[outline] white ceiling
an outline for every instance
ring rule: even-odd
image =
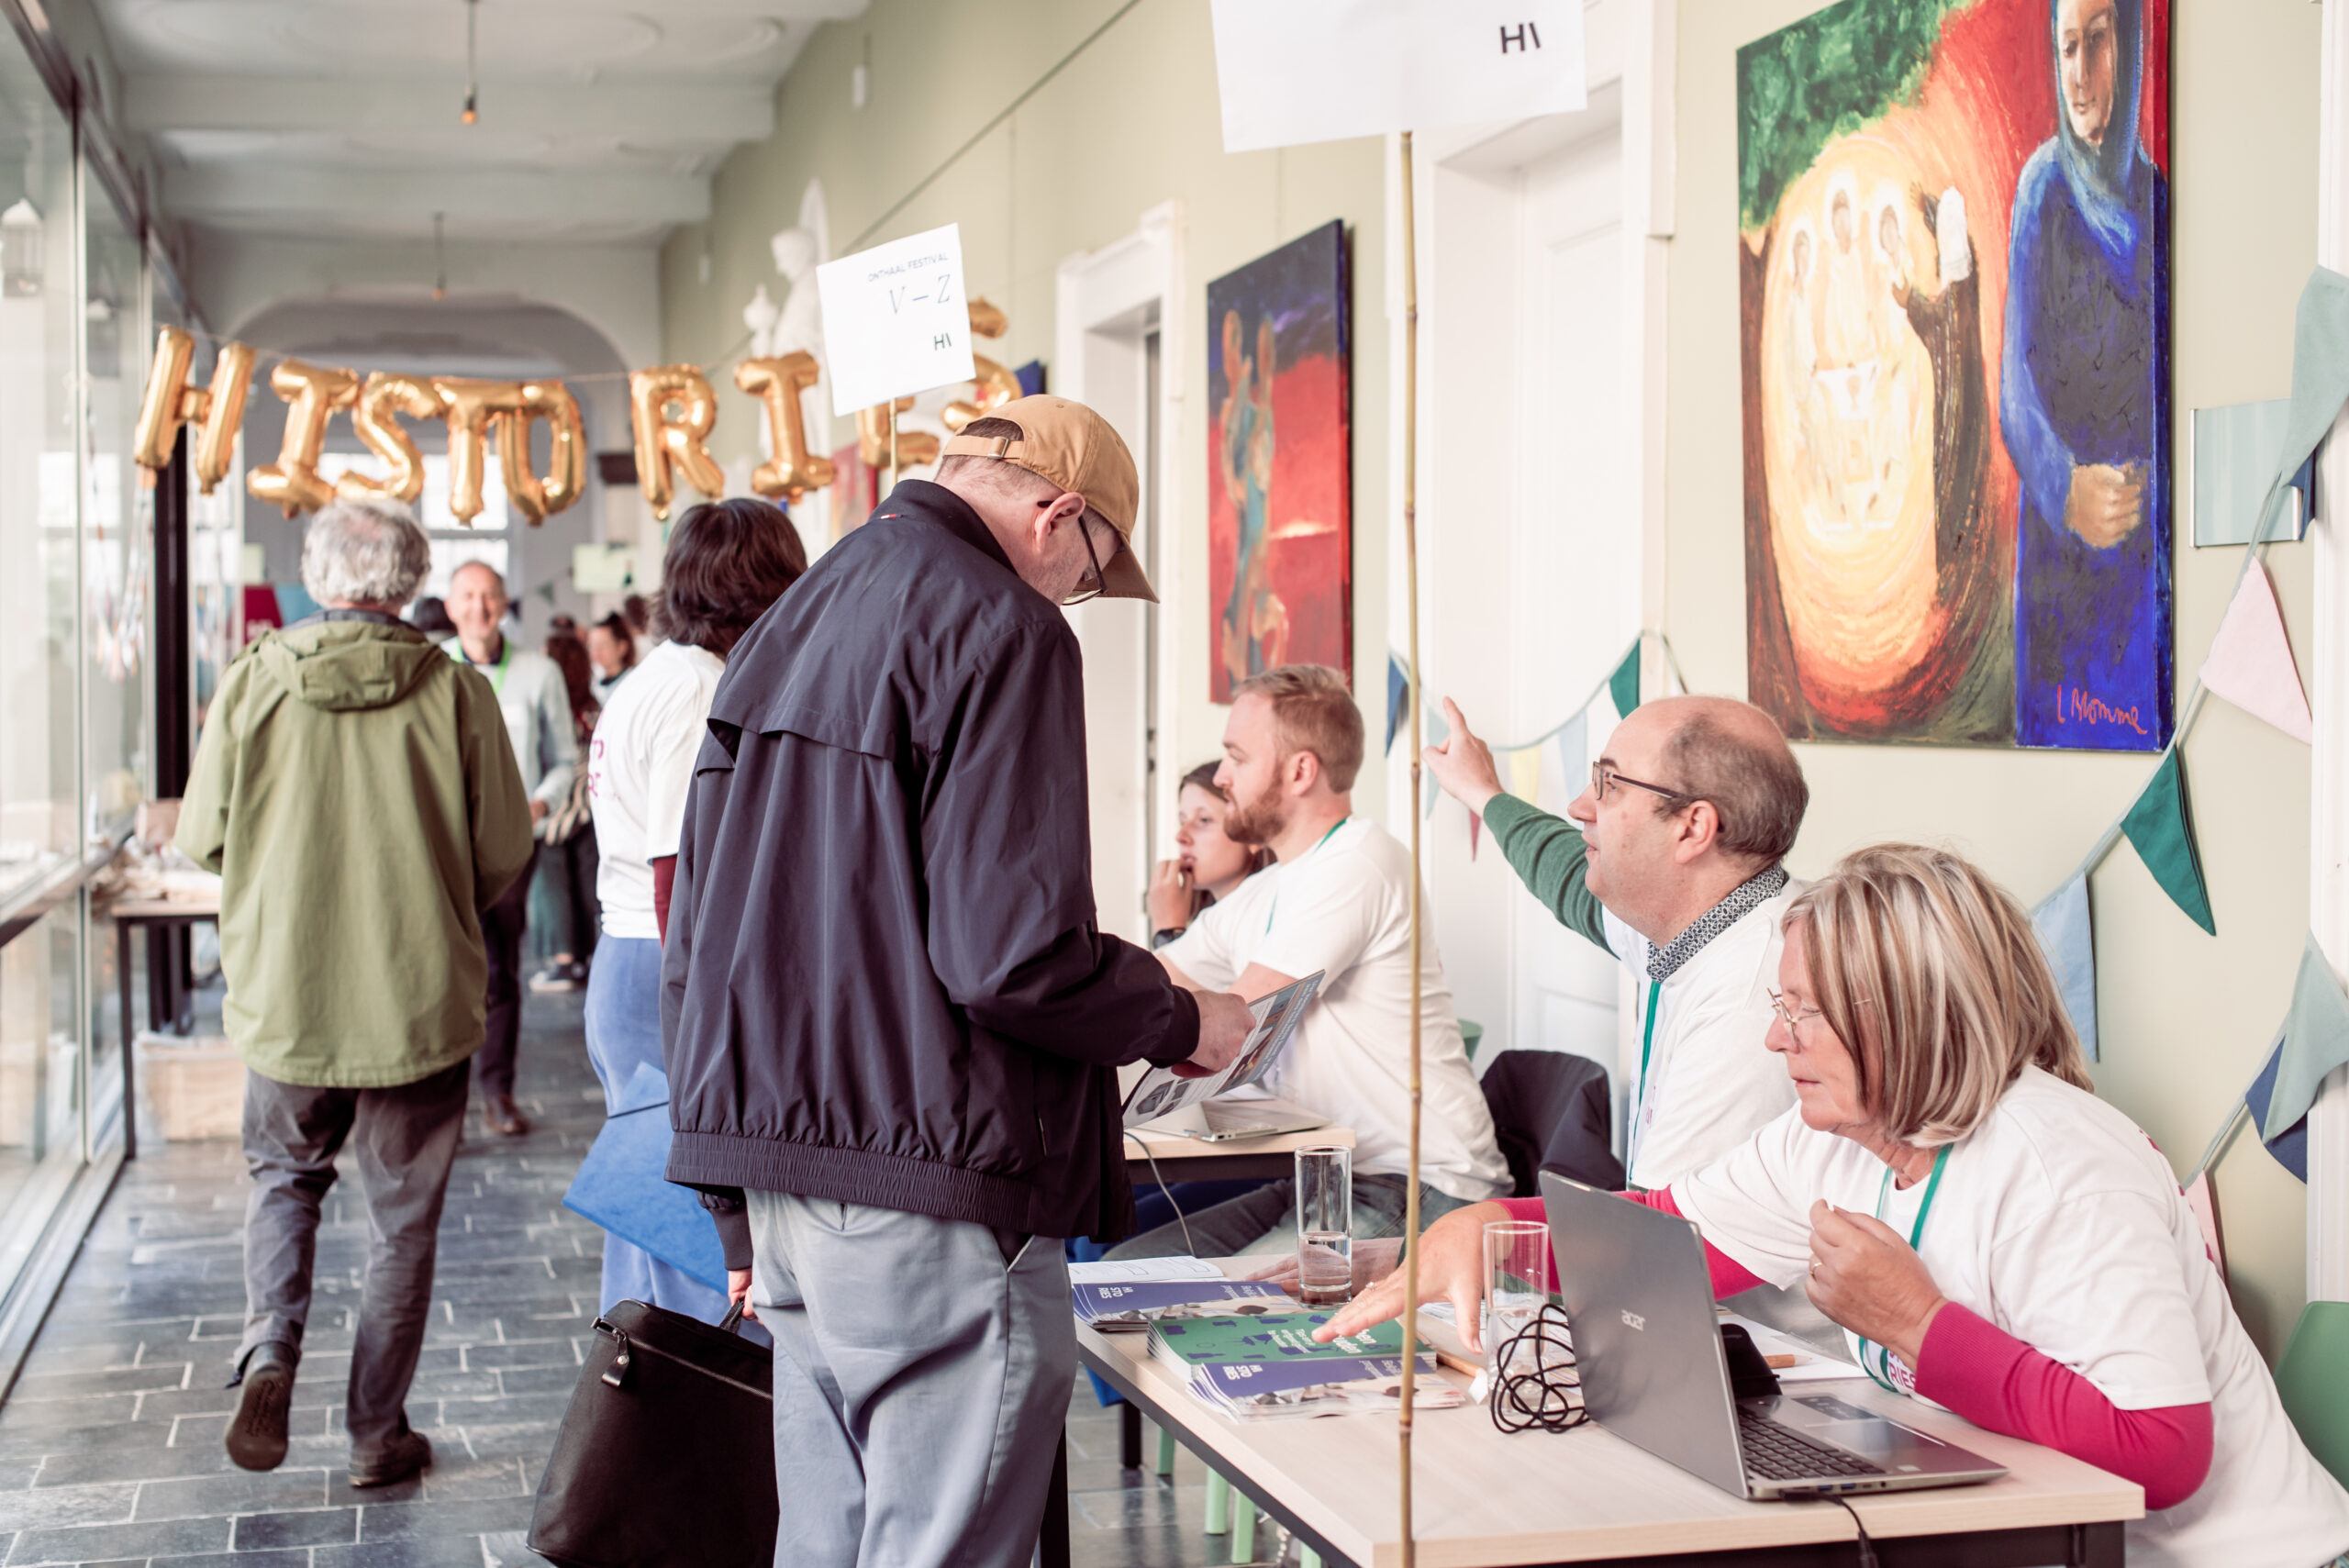
[[[96,0],[123,82],[120,118],[155,146],[166,214],[191,224],[251,232],[363,239],[429,239],[437,212],[451,240],[656,241],[674,225],[707,217],[710,173],[734,146],[772,133],[774,89],[820,20],[861,15],[866,0],[482,0],[478,6],[479,123],[463,126],[465,0]]]

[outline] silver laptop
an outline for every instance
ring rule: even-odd
[[[1234,1099],[1217,1098],[1199,1102],[1147,1125],[1150,1130],[1176,1133],[1204,1141],[1219,1142],[1310,1130],[1329,1125],[1329,1118],[1274,1095]]]
[[[1586,1408],[1594,1420],[1642,1449],[1732,1494],[1761,1500],[1940,1486],[1988,1481],[2005,1473],[2004,1467],[1820,1389],[1742,1399],[1733,1396],[1701,1241],[1693,1223],[1544,1172],[1541,1184]]]

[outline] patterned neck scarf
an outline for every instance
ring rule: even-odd
[[[1761,904],[1778,895],[1791,880],[1782,866],[1773,865],[1738,886],[1680,933],[1671,943],[1660,949],[1652,948],[1647,972],[1652,982],[1659,984],[1666,981],[1706,946]]]

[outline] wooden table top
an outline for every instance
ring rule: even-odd
[[[1418,1562],[1427,1568],[1472,1568],[1854,1540],[1851,1518],[1831,1502],[1756,1503],[1735,1497],[1593,1425],[1561,1433],[1500,1434],[1481,1405],[1420,1412],[1414,1433]],[[1148,1357],[1147,1334],[1102,1334],[1078,1326],[1082,1351],[1133,1385],[1252,1483],[1246,1487],[1278,1501],[1353,1562],[1376,1568],[1400,1562],[1397,1431],[1394,1418],[1377,1414],[1242,1423],[1215,1412],[1189,1394],[1174,1370]],[[2050,1449],[1993,1433],[1862,1381],[1803,1385],[1891,1414],[1920,1430],[1954,1441],[2009,1468],[2008,1475],[1987,1485],[1850,1496],[1872,1537],[1916,1536],[2133,1519],[2143,1514],[2141,1488]],[[1465,1379],[1447,1368],[1438,1376],[1464,1385]]]

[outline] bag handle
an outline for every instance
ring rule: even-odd
[[[741,1296],[732,1298],[728,1311],[717,1327],[722,1331],[738,1334],[748,1301],[748,1291]]]

